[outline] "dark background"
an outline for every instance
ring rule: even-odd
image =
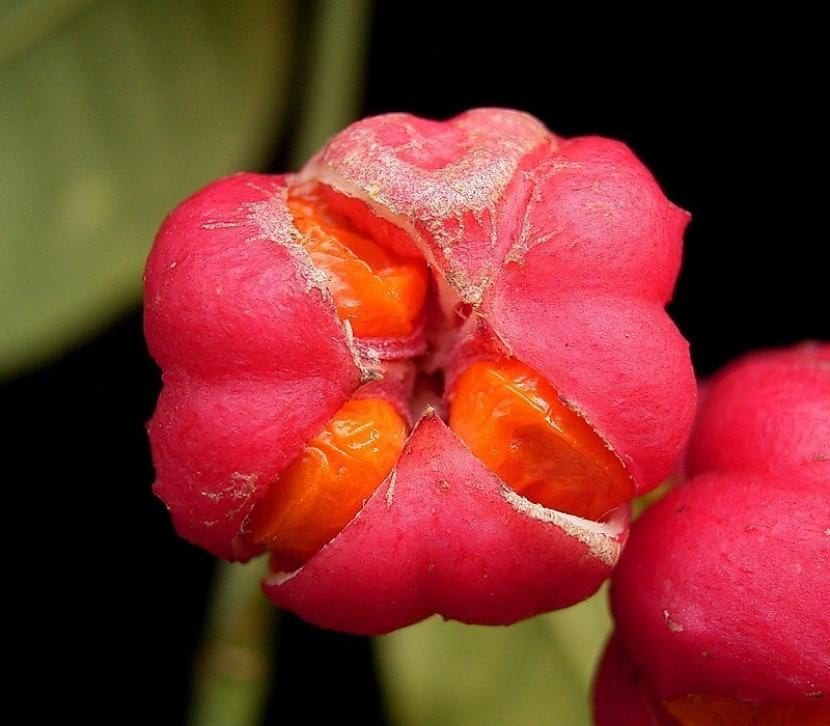
[[[670,199],[693,212],[682,273],[670,311],[691,344],[697,371],[704,376],[744,350],[830,336],[823,244],[823,117],[819,112],[818,54],[806,28],[787,16],[742,18],[604,15],[597,7],[580,17],[558,13],[553,21],[517,4],[452,11],[448,2],[380,3],[374,14],[362,114],[401,110],[440,119],[474,106],[506,106],[528,110],[562,135],[597,133],[625,140],[657,176]],[[108,331],[52,363],[0,386],[5,498],[4,551],[10,555],[3,583],[9,635],[23,649],[5,649],[7,663],[40,691],[27,705],[27,723],[39,716],[80,716],[82,723],[181,722],[186,707],[191,667],[202,626],[213,561],[175,536],[163,507],[149,492],[153,476],[143,425],[152,413],[160,376],[144,347],[138,309]],[[370,640],[320,632],[287,615],[282,620],[269,723],[326,722],[356,718],[359,723],[382,723],[382,706],[372,670]],[[275,144],[269,171],[283,171],[288,139]],[[302,88],[302,54],[294,72],[294,94]]]

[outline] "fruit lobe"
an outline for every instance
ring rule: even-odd
[[[728,366],[710,382],[711,401],[700,409],[686,463],[691,474],[713,470],[779,471],[786,469],[822,470],[824,476],[830,476],[830,344],[805,343],[789,349],[763,351],[745,356]],[[747,390],[752,390],[752,396],[745,395]]]
[[[330,305],[289,246],[273,241],[291,236],[292,222],[286,206],[274,202],[286,196],[286,178],[242,173],[211,184],[185,201],[166,219],[156,239],[145,273],[144,327],[150,353],[162,368],[164,385],[148,430],[156,473],[154,491],[169,508],[179,534],[225,559],[248,559],[254,552],[239,542],[239,533],[251,509],[270,484],[360,385],[361,374]]]

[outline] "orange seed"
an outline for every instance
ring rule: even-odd
[[[279,570],[290,571],[298,568],[340,532],[355,516],[368,498],[392,470],[402,450],[406,434],[406,424],[393,406],[383,399],[369,398],[348,400],[271,486],[267,494],[257,505],[247,523],[247,538],[255,544],[267,546],[272,552],[272,562]]]
[[[289,191],[288,204],[296,227],[303,236],[303,243],[316,266],[326,271],[329,278],[328,284],[340,319],[349,322],[355,336],[366,338],[407,336],[413,332],[424,305],[428,289],[428,271],[422,259],[400,256],[380,246],[366,234],[356,229],[347,218],[334,213],[318,191]]]
[[[587,422],[563,403],[554,388],[531,368],[514,359],[481,360],[470,365],[460,376],[451,399],[449,425],[468,446],[472,452],[517,493],[548,508],[600,521],[633,495],[633,483],[619,460]]]

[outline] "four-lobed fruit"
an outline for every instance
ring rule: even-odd
[[[623,144],[599,138],[560,139],[526,113],[482,108],[441,123],[396,113],[360,121],[333,138],[297,175],[237,175],[211,184],[175,209],[160,230],[146,270],[145,325],[150,350],[163,369],[165,385],[149,430],[157,476],[155,491],[168,505],[179,533],[224,558],[243,560],[270,549],[272,573],[264,585],[271,599],[320,625],[361,633],[385,632],[435,613],[468,622],[502,624],[576,602],[593,593],[616,562],[627,531],[627,501],[657,485],[673,469],[691,425],[696,391],[686,344],[664,311],[679,268],[686,214],[668,202],[650,175]]]

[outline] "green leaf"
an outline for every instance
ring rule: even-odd
[[[379,672],[390,717],[396,726],[415,726],[432,723],[448,726],[536,726],[542,724],[577,726],[591,724],[589,694],[593,670],[610,631],[604,587],[597,596],[570,609],[542,616],[504,628],[478,627],[443,621],[436,617],[376,640]]]
[[[114,318],[139,299],[142,268],[154,235],[165,214],[183,198],[217,176],[257,165],[273,141],[282,109],[291,45],[292,3],[269,0],[86,0],[20,1],[0,5],[0,179],[0,377],[53,354]]]

